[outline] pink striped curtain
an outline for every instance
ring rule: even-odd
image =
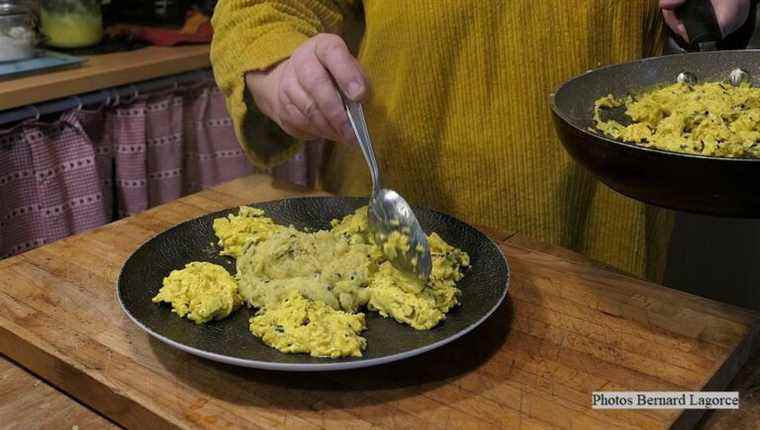
[[[225,110],[223,96],[212,81],[188,87],[142,95],[130,100],[121,100],[118,105],[95,110],[74,109],[53,121],[32,120],[0,132],[0,257],[9,256],[109,222],[119,217],[131,215],[182,196],[253,172],[235,137],[230,119]],[[323,145],[310,144],[290,161],[270,172],[279,179],[305,186],[314,186],[322,161]]]
[[[231,121],[225,110],[223,97],[215,86],[204,85],[198,87],[142,96],[125,106],[108,111],[106,121],[106,135],[112,139],[116,169],[116,188],[120,216],[126,216],[223,182],[253,173],[253,169],[235,138]]]
[[[75,113],[67,113],[53,124],[28,122],[13,129],[0,132],[0,248],[0,256],[9,256],[106,223],[111,219],[110,204],[112,196],[108,179],[110,170],[110,156],[108,148],[101,143],[90,139]]]
[[[310,188],[316,187],[319,182],[319,176],[322,169],[327,160],[328,146],[330,143],[322,141],[314,141],[306,144],[301,151],[295,154],[292,159],[287,162],[272,169],[272,175],[277,179]]]

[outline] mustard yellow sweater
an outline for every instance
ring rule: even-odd
[[[593,179],[569,159],[555,135],[548,102],[549,94],[558,84],[585,70],[658,53],[662,45],[662,27],[656,0],[366,0],[359,2],[332,0],[220,0],[213,19],[215,33],[211,55],[215,76],[223,91],[240,140],[258,165],[272,165],[292,154],[295,144],[286,149],[255,133],[262,120],[243,84],[246,71],[263,70],[288,57],[297,46],[319,32],[340,33],[347,14],[362,14],[367,25],[358,55],[373,89],[364,109],[387,185],[400,192],[415,205],[428,206],[460,217],[469,222],[526,234],[533,238],[568,247],[634,274],[659,279],[673,217],[616,194]],[[370,185],[366,167],[358,149],[337,144],[326,167],[323,186],[331,191],[351,195],[366,195]]]

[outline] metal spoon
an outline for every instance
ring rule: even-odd
[[[397,231],[409,238],[410,250],[405,253],[399,253],[397,257],[391,260],[391,264],[398,269],[405,272],[411,273],[424,280],[429,279],[432,267],[430,250],[427,238],[411,208],[403,197],[393,190],[382,188],[380,172],[375,156],[365,120],[361,103],[350,101],[340,90],[339,92],[350,122],[364,156],[369,166],[373,187],[368,206],[368,223],[370,232],[375,239],[376,243],[382,247],[393,232]]]

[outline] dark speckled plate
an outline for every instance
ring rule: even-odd
[[[426,232],[436,231],[447,242],[466,251],[470,256],[472,265],[458,285],[462,291],[462,306],[452,310],[441,324],[429,331],[417,331],[371,312],[367,313],[367,329],[363,334],[367,340],[367,348],[362,358],[331,359],[315,358],[302,354],[283,354],[265,345],[248,331],[248,320],[254,311],[243,308],[226,319],[199,326],[172,313],[167,305],[158,305],[151,302],[161,286],[163,278],[172,270],[182,268],[190,261],[207,261],[223,265],[231,272],[235,272],[234,260],[219,256],[211,220],[237,210],[226,210],[188,221],[158,235],[141,246],[125,263],[118,280],[118,298],[124,310],[132,320],[151,335],[170,345],[195,355],[226,363],[248,367],[292,371],[325,371],[372,366],[399,360],[423,353],[453,341],[474,329],[493,313],[505,297],[509,281],[509,269],[505,258],[495,243],[477,230],[450,216],[429,210],[415,208],[415,213]],[[252,205],[261,208],[278,223],[294,225],[298,228],[329,229],[329,220],[345,216],[366,203],[366,199],[317,197],[289,199]]]

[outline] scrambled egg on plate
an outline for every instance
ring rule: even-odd
[[[206,262],[193,262],[186,265],[184,269],[172,271],[163,281],[163,285],[158,294],[152,299],[155,303],[164,302],[171,303],[174,312],[199,324],[214,320],[222,319],[228,316],[241,305],[242,301],[234,278],[221,266]]]
[[[456,286],[469,264],[469,255],[448,244],[433,232],[429,238],[433,266],[430,280],[426,283],[395,269],[387,259],[408,249],[408,240],[399,239],[390,249],[383,249],[374,243],[368,232],[366,206],[340,220],[333,220],[331,230],[307,232],[276,224],[259,209],[241,206],[238,213],[214,220],[213,227],[223,254],[236,259],[237,271],[234,280],[224,268],[210,263],[192,263],[185,269],[173,272],[164,281],[164,286],[154,300],[169,302],[180,316],[187,316],[199,323],[227,317],[241,301],[258,311],[250,320],[250,331],[268,345],[285,353],[304,353],[320,357],[361,356],[367,343],[360,333],[367,328],[361,308],[373,311],[419,330],[434,328],[459,301],[461,292]],[[216,311],[203,313],[212,317],[197,318],[185,311],[189,287],[178,288],[174,286],[180,278],[184,285],[203,278],[194,288],[206,292],[195,300]],[[223,300],[218,296],[229,288],[231,279],[240,298],[230,307],[219,307]],[[207,276],[200,276],[200,271],[208,271]]]

